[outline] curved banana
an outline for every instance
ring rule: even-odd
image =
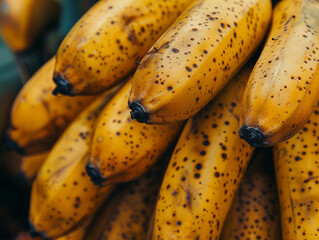
[[[26,50],[32,46],[34,42],[39,36],[47,25],[57,20],[59,15],[60,5],[57,0],[40,0],[42,1],[34,0],[0,0],[0,29],[2,38],[10,49],[15,52]]]
[[[105,185],[113,183],[124,182],[129,181],[139,176],[152,166],[158,159],[174,142],[181,130],[182,123],[161,126],[141,124],[136,121],[131,120],[130,115],[130,111],[127,105],[127,99],[129,95],[131,87],[131,80],[124,85],[124,86],[105,107],[101,113],[96,126],[90,150],[90,157],[86,169],[93,182],[98,185]]]
[[[147,231],[155,204],[162,179],[161,177],[164,169],[160,168],[159,163],[144,174],[130,183],[123,184],[105,205],[96,218],[92,222],[84,240],[96,240],[109,239],[113,240],[134,239],[146,239]]]
[[[319,151],[318,144],[319,134],[318,130],[319,118],[319,109],[317,106],[315,111],[310,118],[301,131],[292,138],[284,142],[278,144],[274,146],[275,169],[280,202],[281,218],[283,236],[283,240],[303,239],[314,240],[319,238],[318,224],[319,220],[319,190],[318,186],[319,182],[318,157]]]
[[[85,95],[98,93],[108,88],[116,83],[129,73],[135,69],[136,63],[146,54],[148,50],[157,39],[193,0],[159,0],[155,1],[151,0],[100,0],[79,20],[64,40],[60,46],[57,55],[57,63],[55,68],[54,79],[57,86],[53,93],[59,93],[67,95]]]
[[[260,146],[270,146],[274,144],[288,139],[299,131],[309,118],[319,100],[319,58],[317,53],[319,50],[319,2],[314,0],[283,0],[274,8],[272,27],[265,46],[249,79],[244,95],[241,112],[239,134],[250,144],[255,147]]]
[[[195,116],[189,119],[178,141],[163,180],[155,212],[155,223],[153,231],[153,240],[173,240],[219,239],[223,223],[248,162],[254,149],[238,136],[238,117],[240,104],[246,83],[248,79],[252,66],[241,71],[231,82],[214,100]]]
[[[24,86],[16,98],[12,107],[11,114],[11,126],[8,132],[7,146],[22,153],[29,154],[42,152],[51,149],[53,144],[67,126],[76,116],[80,111],[88,105],[91,101],[95,99],[95,96],[81,97],[57,97],[51,94],[54,87],[54,83],[51,79],[53,75],[53,70],[55,62],[55,58],[52,58],[36,72],[33,76]]]
[[[85,165],[87,161],[87,156],[91,142],[94,128],[97,117],[101,110],[117,89],[115,88],[105,93],[85,109],[71,124],[65,131],[54,146],[38,173],[32,187],[29,220],[33,236],[40,235],[46,238],[56,238],[70,233],[83,226],[86,226],[96,211],[108,196],[113,189],[112,185],[102,188],[93,184],[85,172]]]
[[[142,122],[157,124],[169,123],[186,119],[195,114],[201,109],[220,91],[236,72],[240,69],[262,40],[267,30],[271,15],[271,0],[246,0],[242,2],[235,0],[224,1],[216,0],[196,0],[165,33],[154,45],[141,62],[133,78],[132,90],[129,100],[129,106],[132,110],[132,118]]]
[[[279,206],[275,177],[272,160],[272,151],[265,151],[259,150],[252,159],[252,163],[248,168],[245,174],[233,201],[231,209],[228,214],[224,224],[220,240],[249,239],[258,239],[281,240],[281,234]]]
[[[21,159],[20,169],[18,174],[24,179],[28,182],[31,183],[34,179],[38,171],[43,163],[47,157],[49,153],[50,152],[42,152],[44,153],[39,153],[30,155],[22,156]]]

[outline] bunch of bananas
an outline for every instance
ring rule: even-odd
[[[29,216],[30,234],[33,238],[67,240],[136,239],[163,240],[256,239],[312,240],[319,239],[318,219],[319,175],[317,156],[319,152],[319,54],[319,2],[315,0],[282,0],[275,5],[269,0],[157,0],[99,0],[76,23],[60,45],[54,57],[43,65],[22,88],[11,109],[11,120],[6,136],[6,147],[17,151],[23,155],[18,172],[32,184]],[[47,1],[47,7],[55,1]]]

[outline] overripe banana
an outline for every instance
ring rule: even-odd
[[[39,36],[47,25],[57,20],[59,15],[60,6],[57,0],[0,0],[0,29],[2,38],[10,49],[15,52],[26,50],[31,47],[34,42]]]
[[[116,89],[112,89],[101,96],[85,109],[71,124],[65,131],[54,146],[38,173],[32,187],[29,222],[32,230],[32,236],[40,235],[46,238],[56,238],[70,233],[83,226],[86,226],[96,211],[108,196],[113,189],[112,185],[102,188],[93,184],[85,171],[85,165],[87,161],[88,153],[97,116],[107,102],[114,93]]]
[[[38,171],[43,163],[47,157],[49,153],[50,152],[42,152],[44,153],[40,153],[29,155],[23,156],[21,157],[21,161],[20,168],[18,174],[20,176],[25,180],[30,183],[33,181]]]
[[[319,134],[318,130],[319,118],[319,108],[317,107],[312,115],[301,131],[292,138],[284,142],[279,143],[274,146],[275,169],[280,202],[281,218],[283,236],[283,240],[289,240],[302,239],[312,240],[319,239],[319,232],[318,228],[319,216],[319,190],[318,186],[319,182],[318,158],[319,150],[318,144]]]
[[[57,85],[54,94],[61,93],[67,95],[81,95],[94,94],[103,91],[118,82],[126,75],[135,69],[136,63],[146,54],[148,50],[157,39],[193,0],[159,0],[155,1],[151,0],[100,0],[79,20],[64,40],[60,46],[57,55],[57,62],[54,75],[54,80]]]
[[[52,145],[67,126],[76,116],[79,112],[93,100],[94,100],[95,96],[82,97],[57,97],[51,94],[54,87],[52,79],[55,60],[53,57],[35,73],[31,79],[27,82],[18,95],[15,100],[11,112],[11,126],[7,133],[8,137],[7,142],[8,148],[12,148],[21,152],[29,154],[41,152],[51,149]]]
[[[159,190],[162,178],[163,168],[161,168],[160,164],[156,164],[147,172],[132,182],[123,184],[105,205],[98,215],[94,220],[91,225],[84,240],[104,240],[111,239],[109,240],[138,239],[146,239],[147,231],[157,197],[158,191]],[[102,221],[103,225],[100,224]]]
[[[252,158],[252,163],[248,168],[245,174],[233,201],[232,206],[228,214],[224,224],[220,240],[250,239],[277,240],[281,240],[281,234],[279,208],[278,195],[276,186],[275,175],[272,162],[272,149],[269,149],[270,151],[261,150],[256,152],[256,155]]]
[[[142,122],[160,124],[174,122],[186,119],[195,114],[207,104],[225,85],[242,66],[257,47],[266,33],[271,16],[271,0],[246,0],[242,2],[237,0],[222,1],[218,0],[196,0],[165,33],[154,45],[141,62],[133,78],[132,90],[129,100],[129,105],[132,110],[132,118]]]
[[[163,180],[155,212],[155,223],[153,231],[153,240],[174,240],[218,239],[227,213],[231,206],[231,203],[252,153],[254,149],[238,136],[238,117],[240,104],[246,83],[248,79],[252,66],[241,71],[221,93],[208,105],[196,115],[188,120],[176,146]]]
[[[277,4],[274,10],[272,27],[265,46],[261,55],[249,79],[244,95],[241,112],[239,134],[250,144],[255,147],[260,146],[270,146],[274,144],[288,139],[298,132],[303,126],[309,118],[319,100],[319,59],[318,55],[319,47],[319,2],[315,0],[283,0]]]
[[[182,123],[161,126],[141,124],[136,121],[131,120],[130,115],[130,110],[127,105],[127,101],[131,87],[131,80],[124,85],[124,86],[105,107],[102,111],[96,125],[90,151],[90,157],[86,169],[93,182],[98,185],[105,185],[113,183],[124,182],[129,181],[139,176],[151,167],[157,160],[174,142],[181,130]]]

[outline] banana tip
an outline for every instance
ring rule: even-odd
[[[29,227],[30,231],[29,233],[31,238],[40,237],[44,239],[46,239],[46,238],[43,233],[38,232],[34,226],[30,221],[29,223]]]
[[[9,135],[6,135],[4,142],[2,146],[2,150],[9,150],[9,151],[11,150],[16,152],[20,154],[25,154],[25,152],[15,141],[11,139]]]
[[[142,105],[137,102],[134,101],[133,103],[129,104],[129,108],[133,111],[130,112],[131,116],[132,119],[136,119],[137,121],[141,123],[145,123],[147,122],[149,118],[145,110]]]
[[[265,136],[259,128],[255,128],[246,126],[242,126],[239,130],[239,136],[242,138],[249,144],[253,147],[260,147],[265,146],[265,141],[264,143],[265,137]]]
[[[97,167],[93,166],[89,163],[87,163],[86,168],[85,166],[86,170],[87,173],[94,185],[100,186],[104,186],[103,185],[104,180],[103,177],[99,171]]]
[[[54,95],[58,95],[59,93],[63,95],[73,96],[72,95],[72,87],[70,83],[64,78],[58,74],[54,74],[53,79],[56,85],[56,87],[53,91],[52,94]]]

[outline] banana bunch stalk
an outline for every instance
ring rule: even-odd
[[[243,1],[233,0],[226,1],[214,0],[196,0],[160,38],[142,60],[134,75],[131,93],[129,99],[129,106],[132,110],[132,118],[138,121],[153,124],[162,124],[174,122],[186,119],[195,114],[207,104],[226,84],[231,78],[244,64],[252,54],[265,36],[271,17],[271,0],[247,0]]]
[[[52,80],[55,59],[52,58],[38,70],[28,82],[24,86],[19,93],[14,102],[11,111],[11,126],[7,133],[7,148],[19,151],[24,154],[30,154],[43,152],[51,149],[52,146],[56,140],[68,125],[76,116],[79,112],[95,99],[95,96],[79,97],[57,97],[51,94],[54,88],[54,84]]]
[[[270,148],[270,151],[262,150],[256,151],[255,155],[252,160],[252,163],[245,174],[234,199],[232,205],[225,222],[220,240],[249,239],[258,239],[281,240],[281,234],[279,208],[278,195],[276,185],[272,159],[272,152]]]
[[[57,55],[57,63],[55,68],[54,79],[57,86],[54,91],[55,94],[61,93],[67,95],[85,95],[98,93],[106,89],[115,84],[125,76],[136,68],[136,62],[140,61],[152,45],[158,38],[193,0],[122,0],[100,0],[79,20],[66,37],[60,46]]]
[[[184,123],[179,123],[168,125],[151,125],[141,124],[135,121],[130,118],[130,110],[127,105],[127,101],[130,91],[132,82],[128,81],[124,86],[112,99],[105,107],[102,111],[96,125],[90,150],[90,157],[86,169],[93,182],[98,185],[105,185],[133,180],[149,169],[174,142],[178,136]]]
[[[189,119],[179,139],[172,156],[163,181],[156,207],[153,231],[153,240],[183,240],[206,239],[218,239],[221,232],[222,226],[248,162],[253,152],[253,148],[238,136],[238,117],[241,100],[252,66],[250,65],[238,74],[232,81],[214,100],[195,116]]]
[[[249,80],[244,94],[241,113],[239,134],[243,138],[251,145],[255,147],[262,146],[270,146],[290,138],[300,130],[309,118],[319,101],[319,59],[318,55],[319,47],[319,2],[315,0],[283,0],[274,8],[272,26],[268,39],[252,73]]]
[[[283,240],[305,239],[310,240],[314,240],[319,238],[319,230],[318,226],[319,218],[319,190],[318,186],[319,182],[318,157],[319,152],[318,141],[319,108],[317,106],[314,112],[301,131],[292,138],[284,142],[278,144],[274,146],[275,167],[280,204],[282,229],[283,235]]]
[[[98,115],[105,105],[113,95],[117,88],[115,88],[106,92],[90,105],[73,121],[54,146],[41,168],[33,184],[32,188],[29,221],[31,229],[32,236],[42,235],[45,238],[56,238],[70,233],[82,227],[87,226],[94,214],[115,187],[111,186],[102,188],[93,184],[90,180],[85,171],[85,165],[87,161],[88,153],[91,142],[96,119]]]

